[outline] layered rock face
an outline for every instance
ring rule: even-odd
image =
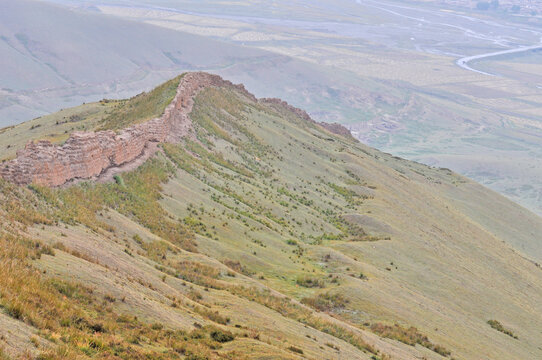
[[[210,86],[225,87],[233,87],[253,99],[252,95],[248,93],[242,85],[234,85],[218,76],[206,73],[187,73],[180,81],[175,98],[167,107],[162,116],[124,129],[117,133],[110,131],[88,132],[74,132],[66,142],[60,146],[52,144],[48,141],[29,142],[24,149],[18,151],[16,159],[8,162],[0,167],[0,177],[17,184],[24,185],[33,183],[49,186],[58,186],[77,179],[90,179],[95,178],[109,169],[127,164],[142,156],[153,143],[166,141],[175,142],[186,136],[190,136],[192,132],[192,124],[189,117],[194,102],[193,100],[199,91]]]

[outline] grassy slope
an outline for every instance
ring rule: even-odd
[[[55,143],[61,143],[66,140],[71,132],[76,131],[109,130],[117,130],[158,117],[163,113],[166,107],[174,99],[181,75],[162,84],[151,91],[141,93],[129,99],[123,100],[115,100],[105,99],[99,102],[86,104],[76,107],[62,110],[56,113],[34,119],[24,123],[0,129],[0,161],[14,158],[17,150],[24,147],[27,142],[31,140],[45,139]]]
[[[29,329],[11,331],[0,344],[13,354],[29,348],[28,334],[37,330],[38,348],[64,346],[71,355],[100,356],[114,352],[125,359],[143,354],[172,358],[188,351],[210,357],[255,357],[300,358],[299,348],[307,358],[369,358],[371,348],[398,359],[416,358],[440,359],[446,348],[458,359],[540,358],[542,280],[539,268],[511,246],[536,249],[536,232],[542,221],[503,198],[444,169],[436,169],[399,159],[337,137],[280,109],[254,104],[232,91],[209,89],[198,96],[193,114],[200,142],[164,146],[164,152],[115,184],[83,184],[67,189],[19,189],[2,184],[2,267],[14,267],[0,284],[3,312],[24,321]],[[75,317],[61,307],[63,302],[83,311],[78,317],[91,324],[104,316],[104,333],[58,319]],[[195,323],[221,328],[237,335],[234,341],[221,344],[211,339],[212,327],[192,334]],[[41,297],[44,308],[61,313],[57,320],[36,311],[32,299]],[[490,327],[487,321],[494,318],[518,336],[517,340]],[[25,271],[30,271],[29,289],[18,289],[10,278],[22,281]],[[74,291],[60,291],[59,280],[77,284]],[[296,303],[297,299],[326,311],[316,313]],[[8,237],[7,233],[23,233],[30,243]],[[168,329],[184,329],[184,333],[167,333]],[[295,302],[279,300],[283,293]],[[130,323],[123,320],[123,314],[130,314]],[[93,345],[98,335],[103,346]],[[402,340],[383,339],[373,333]],[[327,297],[333,301],[322,308]],[[22,259],[13,266],[12,258]],[[261,293],[265,287],[273,293]]]
[[[49,140],[54,143],[60,143],[66,140],[71,132],[76,131],[84,131],[94,129],[99,121],[113,108],[114,102],[108,103],[91,103],[72,108],[62,110],[56,113],[34,119],[30,121],[13,126],[0,129],[0,140],[1,148],[0,160],[11,159],[15,157],[17,150],[23,148],[31,140],[44,139]]]
[[[179,76],[164,83],[147,93],[141,93],[127,100],[116,101],[117,103],[112,112],[107,115],[102,121],[98,129],[101,130],[118,130],[130,126],[134,124],[143,122],[159,116],[163,113],[167,105],[170,104],[174,97],[182,75]]]

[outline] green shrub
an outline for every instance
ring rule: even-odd
[[[122,187],[126,187],[126,186],[122,177],[120,176],[122,175],[115,175],[114,178],[115,182],[120,186]]]
[[[294,346],[291,346],[287,348],[289,349],[289,350],[296,353],[301,354],[305,353],[303,351],[303,350]]]
[[[223,325],[227,325],[230,321],[229,317],[222,316],[218,311],[213,311],[204,307],[195,306],[193,310],[210,320]]]
[[[159,323],[156,323],[152,324],[151,328],[154,330],[162,330],[164,328],[163,324]]]
[[[313,297],[307,297],[302,299],[302,303],[312,307],[313,308],[320,311],[331,311],[344,308],[349,301],[339,294],[323,293],[325,294],[319,294]]]
[[[323,288],[325,285],[324,281],[315,277],[309,276],[307,275],[297,276],[296,283],[297,285],[309,288],[313,288],[318,287]]]
[[[234,340],[234,335],[230,332],[226,332],[218,329],[213,331],[210,334],[211,338],[216,341],[222,343],[229,342]]]
[[[495,320],[488,320],[487,322],[492,328],[505,334],[515,339],[518,339],[518,336],[514,334],[511,330],[505,328],[499,321]]]
[[[432,343],[428,338],[428,337],[422,334],[414,327],[406,328],[398,324],[392,326],[379,323],[376,323],[370,326],[370,330],[382,337],[393,339],[404,343],[413,346],[417,344],[421,345],[443,356],[448,356],[452,353],[447,349],[440,345]]]

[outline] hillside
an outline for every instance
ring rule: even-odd
[[[143,147],[154,143],[155,151],[138,164],[138,157],[111,165],[115,170],[109,179],[86,180],[74,177],[69,185],[51,188],[35,183],[21,187],[0,179],[0,340],[1,358],[27,358],[41,354],[42,359],[86,358],[129,359],[483,359],[534,359],[542,357],[542,263],[542,219],[499,195],[446,169],[433,168],[377,151],[338,133],[341,127],[326,128],[312,121],[304,112],[275,99],[255,99],[242,87],[224,81],[210,82],[183,98],[187,79],[209,79],[208,74],[183,75],[175,96],[167,84],[155,91],[126,101],[88,104],[0,131],[3,165],[12,164],[16,150],[23,149],[28,139],[53,141],[48,148],[63,149],[77,131],[113,131],[112,140],[123,139],[127,129],[171,118],[170,129],[178,129],[181,120],[183,132],[163,140],[145,137]],[[170,105],[148,99],[174,99]],[[141,106],[141,117],[129,110]]]
[[[217,0],[202,0],[190,5],[189,12],[183,3],[161,0],[161,7],[155,1],[135,0],[121,6],[114,0],[102,0],[96,6],[102,14],[177,31],[181,37],[187,33],[217,38],[233,46],[269,52],[264,61],[252,61],[225,68],[205,68],[237,82],[242,82],[259,96],[279,97],[305,110],[317,121],[337,122],[346,125],[361,142],[400,157],[438,167],[445,167],[481,183],[542,216],[542,168],[535,165],[542,156],[540,119],[542,112],[542,58],[536,51],[511,53],[505,56],[486,56],[498,51],[519,49],[540,44],[542,18],[518,16],[500,11],[475,11],[457,5],[463,1],[419,0],[366,0],[274,1],[259,0],[228,2]],[[467,59],[473,71],[457,65]],[[70,0],[84,7],[89,1]],[[477,61],[468,60],[472,56],[477,56]],[[487,76],[478,72],[500,75]],[[503,0],[500,6],[507,8]]]

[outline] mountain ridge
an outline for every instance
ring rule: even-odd
[[[203,72],[193,72],[181,75],[175,95],[160,117],[114,131],[106,130],[91,132],[73,132],[63,145],[53,145],[49,140],[29,141],[24,149],[19,150],[15,159],[8,161],[0,167],[0,177],[20,185],[35,184],[49,186],[58,186],[75,181],[92,179],[97,180],[111,180],[115,174],[131,169],[146,160],[158,150],[155,143],[164,142],[179,142],[182,137],[194,138],[193,129],[189,115],[192,110],[194,97],[206,87],[230,87],[236,89],[253,101],[279,105],[288,109],[308,121],[316,122],[304,111],[276,98],[263,98],[259,100],[246,90],[242,84],[235,85],[219,76]],[[320,123],[327,130],[353,139],[348,130],[341,125]]]

